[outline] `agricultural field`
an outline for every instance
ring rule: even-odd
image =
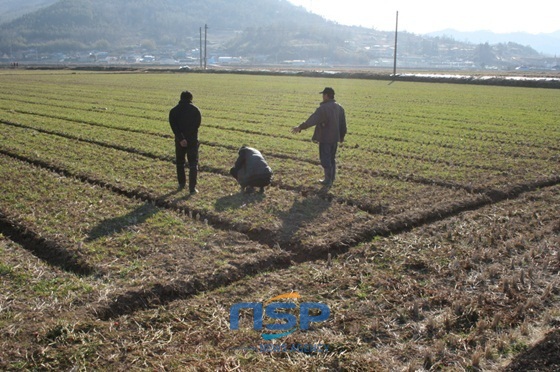
[[[384,81],[346,78],[225,74],[0,70],[0,370],[338,370],[361,371],[441,370],[554,370],[560,367],[559,350],[538,352],[538,341],[560,337],[560,89],[549,89]],[[318,105],[324,86],[333,86],[347,114],[349,133],[339,149],[337,180],[330,189],[321,188],[317,145],[310,141],[312,130],[292,135],[291,128],[305,120]],[[173,137],[166,117],[184,89],[192,90],[195,104],[201,109],[199,195],[176,190]],[[231,329],[232,306],[242,303],[267,304],[284,295],[282,303],[296,307],[286,313],[265,314],[265,326],[280,326],[299,318],[298,308],[310,303],[328,306],[328,317],[292,332],[286,335],[253,329],[253,312],[241,310],[238,329]],[[274,171],[273,184],[263,193],[243,194],[228,172],[242,144],[260,149]],[[314,308],[308,315],[316,319],[325,314]]]

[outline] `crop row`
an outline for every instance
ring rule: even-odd
[[[18,341],[35,332],[32,342],[43,350],[35,356],[35,362],[52,368],[71,367],[75,358],[82,355],[79,364],[100,369],[111,369],[124,363],[133,368],[161,368],[176,369],[182,367],[268,369],[273,358],[275,367],[288,370],[302,370],[318,368],[376,370],[436,368],[499,370],[513,356],[518,354],[544,330],[554,327],[558,320],[559,285],[557,273],[559,266],[556,207],[560,201],[557,187],[530,193],[521,198],[490,206],[403,234],[379,239],[353,248],[347,253],[327,262],[316,261],[254,276],[197,296],[106,320],[83,318],[58,313],[58,321],[46,321],[44,325],[13,337]],[[251,329],[251,314],[243,314],[238,331],[229,330],[229,308],[239,302],[260,302],[291,290],[300,293],[302,300],[327,304],[332,312],[327,322],[314,323],[308,331],[297,331],[281,340],[283,344],[321,344],[329,347],[329,352],[262,352],[259,346],[264,344],[260,333]],[[11,355],[8,360],[25,360]],[[89,353],[84,353],[84,346],[89,347]]]
[[[357,140],[346,141],[350,147],[362,157],[382,155],[388,158],[380,164],[392,164],[391,157],[398,161],[413,159],[443,165],[479,168],[504,172],[514,172],[518,168],[531,168],[537,171],[542,168],[556,163],[555,157],[557,152],[551,150],[526,147],[493,150],[464,145],[461,149],[442,142],[425,143],[420,146],[416,143],[405,140],[388,141],[364,135]],[[316,156],[308,142],[297,139],[290,138],[287,134],[279,135],[248,131],[240,126],[235,129],[213,125],[205,125],[202,130],[203,137],[215,139],[214,143],[236,146],[240,143],[255,142],[258,147],[274,153],[287,153],[293,156],[297,155]],[[25,111],[21,109],[5,111],[3,115],[5,119],[29,122],[48,122],[53,120],[78,122],[146,132],[150,133],[154,126],[149,123],[139,129],[138,119],[131,120],[120,115],[115,117],[105,114],[101,122],[98,114],[86,114],[96,116],[97,120],[85,121],[81,115],[79,120],[75,115],[80,112],[74,112],[74,117],[61,116],[55,112],[48,116],[48,110],[54,108],[49,106],[41,113],[38,107],[31,111]],[[159,130],[153,133],[169,136],[169,130],[165,124],[157,126]],[[278,147],[278,138],[284,138],[289,139],[289,146]],[[404,170],[407,174],[412,172]]]
[[[519,177],[519,181],[529,180],[536,173],[540,178],[555,173],[557,162],[553,159],[544,159],[521,157],[508,157],[490,152],[478,153],[473,152],[469,157],[464,151],[450,157],[445,152],[435,153],[440,147],[418,146],[425,153],[420,155],[410,155],[409,148],[417,149],[407,142],[396,142],[396,144],[408,144],[407,148],[394,147],[391,151],[373,147],[367,138],[360,138],[361,145],[346,144],[341,150],[341,164],[348,163],[358,164],[366,172],[371,171],[370,167],[365,167],[368,163],[377,165],[374,170],[378,174],[389,174],[394,176],[414,174],[425,179],[432,179],[437,182],[449,182],[472,185],[472,179],[480,178],[485,180],[486,184],[473,186],[480,188],[499,185],[508,177]],[[125,133],[121,131],[112,132],[103,128],[104,124],[91,124],[66,118],[54,118],[19,112],[5,111],[2,117],[15,122],[22,122],[37,128],[43,127],[51,131],[53,127],[70,128],[72,134],[87,138],[113,138],[113,143],[135,147],[142,151],[155,151],[159,153],[170,145],[163,143],[161,138],[156,138],[148,131],[128,122],[111,121],[107,126],[130,131]],[[266,135],[223,130],[210,127],[203,127],[201,135],[202,141],[208,143],[205,138],[212,138],[211,144],[228,148],[236,148],[243,144],[248,144],[260,148],[263,152],[305,161],[316,158],[316,148],[305,141],[283,141],[284,146],[279,146],[277,138]],[[168,125],[165,131],[159,132],[160,136],[170,137]],[[135,143],[133,136],[144,140]],[[161,145],[153,146],[153,142],[160,142]],[[141,136],[130,132],[142,132]],[[527,174],[526,169],[531,169],[531,173]],[[139,142],[146,142],[148,146]]]
[[[172,254],[174,260],[183,257],[193,265],[205,265],[209,262],[222,262],[226,268],[235,264],[224,242],[231,241],[235,229],[245,232],[259,231],[268,236],[273,236],[284,244],[289,241],[310,248],[351,241],[373,225],[374,221],[355,209],[314,197],[302,198],[281,190],[271,189],[265,197],[223,194],[223,188],[195,200],[178,194],[162,184],[162,175],[169,176],[164,163],[133,154],[61,137],[56,138],[16,127],[3,132],[3,152],[42,166],[38,168],[0,155],[4,192],[0,209],[8,219],[52,241],[46,247],[76,258],[104,275],[116,276],[127,280],[127,288],[154,285],[177,268],[160,255]],[[407,190],[394,187],[387,188],[410,204],[396,205],[389,211],[392,215],[421,213],[443,196],[435,188],[414,189],[416,198],[421,195],[423,205],[417,206],[412,194],[403,194]],[[274,262],[284,262],[281,251],[264,249],[263,258],[252,264],[258,266],[261,260],[268,265]],[[329,224],[314,224],[315,219],[333,221],[343,224],[345,228],[334,232]],[[240,235],[234,242],[251,251],[262,252]],[[102,312],[120,312],[128,306],[126,298]],[[187,212],[201,222],[195,222],[180,213],[176,214],[175,209]],[[65,176],[58,176],[42,168],[62,170]],[[226,231],[220,232],[204,222],[224,226]],[[146,200],[157,201],[164,209],[146,203]],[[66,177],[75,174],[81,181]],[[107,191],[106,187],[110,187],[120,195]],[[190,275],[187,267],[180,273]],[[207,204],[214,197],[215,206]],[[212,255],[202,257],[209,249]],[[223,178],[215,174],[207,178]],[[138,296],[149,296],[140,291]],[[212,250],[225,250],[219,254]],[[130,196],[143,200],[131,200]],[[244,269],[235,274],[241,276]]]
[[[336,232],[325,240],[336,241],[351,230],[353,225],[358,225],[372,218],[355,208],[331,202],[318,196],[307,197],[285,190],[272,187],[264,194],[249,195],[241,194],[234,179],[218,174],[201,172],[199,179],[201,193],[193,198],[183,193],[176,193],[175,166],[170,162],[153,159],[137,154],[82,142],[12,127],[7,131],[2,131],[3,138],[2,147],[8,153],[64,170],[102,184],[110,185],[124,192],[141,196],[146,195],[154,200],[158,200],[192,212],[216,225],[225,224],[225,229],[232,229],[247,233],[251,231],[257,235],[263,230],[262,238],[269,242],[280,239],[284,241],[301,241],[302,237],[312,233],[315,228],[312,222],[317,218],[328,218],[333,215],[346,222],[348,230]]]
[[[169,208],[161,208],[148,201],[127,197],[95,184],[60,175],[51,171],[0,155],[0,175],[3,180],[3,192],[0,196],[0,210],[5,220],[12,225],[14,230],[24,231],[27,238],[32,234],[35,238],[35,247],[32,240],[28,249],[37,256],[72,273],[85,274],[93,284],[99,281],[111,283],[111,297],[115,297],[124,290],[145,289],[158,285],[170,285],[175,281],[186,283],[206,283],[202,286],[220,285],[244,276],[251,272],[286,265],[289,261],[286,252],[258,244],[233,231],[221,231],[210,226],[200,218],[189,216]],[[75,271],[70,262],[57,263],[53,250],[92,268],[89,272]],[[100,297],[91,302],[104,302]]]
[[[48,164],[141,194],[146,192],[161,198],[173,185],[172,144],[166,119],[162,112],[152,110],[164,93],[159,87],[148,97],[138,97],[135,89],[150,81],[173,85],[184,84],[172,81],[173,76],[162,75],[141,77],[137,75],[113,75],[105,82],[106,75],[85,74],[81,76],[67,75],[56,76],[68,84],[62,85],[46,73],[37,78],[49,88],[46,97],[71,94],[79,99],[70,100],[72,108],[38,101],[30,103],[31,107],[15,108],[9,98],[3,101],[2,145],[7,151],[29,159],[45,159]],[[336,195],[337,201],[345,201],[366,211],[393,215],[407,211],[430,209],[436,200],[442,203],[469,198],[463,191],[453,191],[455,187],[471,191],[508,188],[512,185],[554,180],[558,173],[558,164],[548,148],[532,149],[522,145],[521,157],[511,153],[516,147],[494,152],[434,144],[418,146],[404,136],[402,140],[395,139],[389,146],[380,149],[381,143],[363,136],[349,140],[340,150],[340,176],[331,195]],[[286,135],[271,136],[258,120],[248,123],[249,129],[242,125],[227,131],[210,115],[210,123],[201,129],[202,148],[201,155],[203,184],[208,187],[209,199],[184,205],[191,210],[199,210],[218,220],[236,221],[245,229],[263,228],[267,231],[276,231],[285,223],[275,215],[277,211],[287,211],[289,202],[279,208],[273,203],[263,210],[231,210],[239,208],[212,206],[212,201],[221,200],[221,196],[235,194],[235,182],[226,175],[235,158],[235,150],[242,144],[248,144],[263,150],[276,174],[274,192],[279,192],[279,199],[291,200],[297,190],[303,191],[295,197],[317,193],[318,187],[308,185],[319,176],[316,147],[304,140]],[[211,114],[230,115],[241,98],[235,95],[221,102],[212,102],[202,93]],[[251,77],[246,82],[262,90],[264,97],[275,90],[266,79]],[[217,77],[199,77],[188,77],[209,95]],[[288,87],[283,79],[274,79],[282,89],[287,89],[289,99],[296,97],[297,90]],[[222,82],[227,89],[242,78],[227,76]],[[133,114],[127,114],[125,103],[133,102],[134,96],[138,103]],[[298,105],[286,107],[287,116],[303,111]],[[431,91],[431,98],[419,102],[427,103],[444,99]],[[258,101],[259,93],[251,91],[246,98]],[[257,105],[246,104],[248,112],[261,110]],[[270,105],[280,112],[281,101],[273,101]],[[355,126],[358,132],[366,128],[366,124]],[[445,126],[439,129],[441,137],[446,134]],[[162,115],[161,122],[153,122],[157,115]],[[35,128],[40,132],[28,131],[22,128]],[[544,126],[538,124],[536,134]],[[14,94],[21,104],[21,96]],[[329,202],[331,197],[319,199]],[[157,166],[157,171],[146,171]],[[524,131],[533,131],[528,125]]]
[[[340,80],[191,75],[132,75],[72,74],[64,73],[0,74],[1,87],[0,114],[0,231],[19,243],[13,243],[0,234],[1,278],[0,311],[1,350],[0,369],[118,369],[123,365],[140,369],[271,369],[306,370],[323,368],[372,370],[405,369],[493,369],[524,348],[535,327],[554,327],[558,318],[559,223],[556,214],[560,203],[558,165],[554,154],[558,130],[552,123],[558,109],[546,101],[557,93],[528,90],[474,89],[492,95],[483,100],[465,87],[397,83],[390,85]],[[354,116],[366,101],[381,104],[363,111],[381,110],[381,117],[392,117],[398,130],[387,129],[386,136],[395,136],[391,146],[375,151],[380,142],[367,140],[368,122],[356,124],[356,136],[340,149],[340,177],[328,194],[311,183],[320,174],[315,146],[287,134],[270,135],[263,119],[268,111],[274,130],[289,129],[287,122],[306,114],[317,98],[315,85],[334,85],[341,96],[350,98],[347,108]],[[251,316],[242,314],[240,331],[229,330],[228,310],[233,303],[259,301],[296,290],[305,300],[327,303],[332,313],[328,321],[283,338],[283,343],[327,343],[330,353],[262,353],[248,346],[262,344],[261,334],[250,328]],[[202,130],[200,194],[192,196],[176,189],[173,146],[166,118],[167,111],[185,85],[197,93],[204,111],[216,113]],[[227,170],[236,158],[236,147],[248,140],[264,151],[275,172],[274,184],[263,194],[241,194]],[[531,126],[526,122],[507,127],[508,117],[489,125],[484,118],[503,116],[508,109],[522,119],[539,117],[523,103],[517,111],[497,93],[520,98],[527,92],[536,93],[526,100],[546,119]],[[475,110],[461,108],[447,115],[427,106],[436,103],[447,109],[459,105],[461,96],[465,104],[480,107],[480,121]],[[463,147],[459,141],[465,133],[496,138],[484,142],[476,159],[476,137]],[[45,92],[45,105],[37,101],[21,110],[14,106],[27,91],[35,100]],[[436,143],[421,150],[419,143],[428,143],[431,130],[438,131]],[[240,111],[250,114],[239,118],[247,126],[228,123]],[[421,128],[414,128],[415,117],[426,119]],[[493,155],[488,144],[504,144]],[[303,90],[308,90],[311,98],[299,99]],[[159,123],[157,109],[166,106]],[[59,97],[61,104],[52,102],[50,95]],[[8,89],[18,98],[10,101]],[[404,111],[397,100],[406,102]]]
[[[0,126],[3,153],[83,178],[95,184],[107,186],[123,194],[147,198],[163,205],[197,214],[214,226],[247,234],[253,239],[271,245],[278,243],[290,250],[301,253],[313,251],[319,256],[332,246],[343,246],[352,242],[365,240],[379,233],[391,233],[415,224],[420,224],[507,197],[511,191],[506,191],[496,199],[494,195],[470,195],[464,191],[400,181],[396,179],[380,179],[374,183],[364,177],[342,180],[334,190],[348,196],[351,205],[336,202],[322,196],[318,189],[310,189],[303,194],[293,192],[291,188],[269,188],[265,195],[246,195],[238,193],[234,181],[220,173],[201,172],[200,180],[202,193],[192,198],[175,192],[174,167],[170,162],[152,158],[136,153],[12,126]],[[516,193],[559,182],[554,178],[540,183],[521,185]],[[333,220],[346,228],[332,230],[329,224],[319,222]],[[217,157],[219,153],[212,153],[209,158]],[[355,207],[360,205],[366,213]]]
[[[378,82],[340,81],[346,86],[348,98],[345,102],[356,135],[372,134],[415,139],[420,136],[441,136],[442,140],[466,141],[464,134],[478,134],[476,141],[497,140],[507,143],[556,146],[556,141],[543,135],[552,133],[558,137],[558,130],[554,128],[558,115],[554,103],[557,98],[554,91],[531,89],[526,90],[482,87],[458,87],[442,85],[435,89],[429,84],[405,84],[388,87]],[[305,88],[315,80],[308,79],[220,76],[205,76],[197,75],[188,77],[188,83],[202,90],[196,100],[209,120],[236,125],[241,120],[243,125],[255,130],[288,130],[290,126],[304,119],[317,104],[315,96],[297,97],[293,86],[285,85],[297,81],[299,87]],[[120,113],[150,118],[154,120],[165,119],[167,109],[177,101],[165,88],[177,85],[182,78],[172,75],[145,76],[125,75],[101,75],[99,81],[88,81],[92,76],[73,76],[61,77],[67,84],[50,83],[42,94],[38,94],[35,83],[27,88],[19,79],[14,87],[22,92],[22,99],[29,94],[31,101],[60,104],[65,101],[70,107],[86,109],[104,108]],[[144,81],[150,88],[150,94],[140,96],[134,91]],[[217,93],[211,89],[215,86],[232,91],[223,99],[216,99]],[[266,93],[267,84],[276,88],[279,92],[272,101]],[[237,80],[244,82],[246,88],[241,95],[232,84]],[[469,107],[477,107],[475,115]],[[10,93],[7,89],[5,98],[9,99]],[[73,81],[83,81],[81,86]]]
[[[520,133],[514,127],[503,133],[508,136],[498,140],[495,133],[491,133],[486,136],[478,123],[463,123],[451,133],[440,122],[423,124],[417,121],[409,122],[402,116],[400,122],[391,121],[387,123],[369,118],[365,123],[360,123],[359,118],[352,118],[352,134],[361,138],[367,138],[372,144],[371,148],[392,148],[400,143],[400,148],[394,148],[393,153],[400,151],[411,152],[420,150],[425,153],[444,152],[447,157],[465,156],[472,157],[471,152],[487,151],[492,148],[499,154],[518,157],[533,153],[545,157],[550,157],[551,151],[557,149],[555,141],[540,143],[548,137],[536,132],[534,138],[526,133]],[[75,96],[61,97],[38,96],[32,97],[15,97],[6,93],[2,106],[8,110],[13,110],[41,115],[61,116],[65,111],[74,112],[70,116],[66,114],[67,119],[91,122],[133,122],[137,125],[136,121],[165,122],[166,114],[160,105],[156,107],[143,105],[137,102],[125,102],[120,96],[118,102],[114,102],[108,107],[99,106],[94,97],[79,97],[80,101],[73,103]],[[274,125],[269,118],[279,119],[274,112],[258,113],[245,109],[242,113],[221,105],[220,107],[210,108],[205,112],[205,123],[211,127],[232,130],[242,129],[273,135],[287,135],[289,127],[286,123],[297,124],[296,119],[286,119],[284,125]],[[222,115],[235,111],[235,120]],[[555,129],[550,127],[545,130],[549,133]],[[410,142],[411,146],[401,147]],[[302,113],[300,121],[306,116]],[[498,148],[494,145],[500,143]],[[259,117],[264,114],[264,118]]]
[[[74,155],[82,160],[83,167],[74,171],[85,172],[93,171],[92,177],[105,179],[109,175],[120,172],[112,167],[124,167],[120,180],[127,179],[127,185],[134,185],[147,178],[145,189],[154,190],[157,186],[150,179],[166,178],[164,185],[168,188],[172,187],[174,178],[174,167],[169,156],[161,149],[170,147],[169,140],[153,137],[151,142],[147,142],[145,136],[133,133],[127,133],[126,146],[154,154],[150,157],[145,157],[130,151],[122,151],[111,147],[124,141],[110,137],[118,131],[106,131],[96,128],[99,134],[91,138],[100,138],[109,143],[105,149],[87,142],[76,142],[68,138],[54,136],[17,127],[2,125],[6,137],[11,136],[11,140],[5,142],[7,148],[16,149],[26,154],[33,153],[25,147],[30,142],[44,145],[38,159],[47,159],[65,164],[67,160],[59,153],[60,146],[64,144]],[[425,208],[434,203],[433,199],[460,199],[465,196],[465,192],[449,190],[439,187],[401,181],[397,177],[391,178],[378,177],[375,173],[368,173],[361,169],[352,169],[348,164],[341,168],[342,175],[333,190],[338,198],[363,207],[367,210],[376,210],[391,214],[397,211]],[[202,169],[208,169],[218,173],[211,174],[203,172],[201,186],[214,198],[218,199],[225,194],[236,192],[234,180],[225,176],[235,160],[235,151],[216,147],[201,146]],[[314,177],[318,177],[319,167],[311,163],[276,157],[272,154],[269,158],[272,168],[276,171],[275,182],[288,190],[295,190],[313,182]],[[140,174],[124,173],[128,168],[137,169],[140,157],[144,171]],[[151,174],[145,170],[153,166],[167,171],[165,175]],[[317,186],[306,186],[311,194],[319,192]],[[343,172],[359,173],[361,177],[347,177]],[[108,169],[105,176],[104,170],[98,165],[105,163]],[[285,200],[291,200],[294,196],[289,191]],[[71,130],[78,137],[79,127]],[[65,133],[67,126],[62,125],[59,130]],[[115,164],[110,155],[123,164]],[[209,177],[216,180],[207,185]],[[99,153],[104,153],[104,158],[99,158]],[[90,150],[96,155],[87,155]],[[88,136],[84,130],[81,136]],[[286,189],[277,191],[287,193]]]

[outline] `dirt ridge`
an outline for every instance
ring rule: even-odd
[[[174,160],[172,156],[162,156],[158,155],[131,147],[109,144],[102,141],[87,139],[77,136],[45,129],[40,129],[29,126],[23,124],[0,120],[0,123],[20,128],[34,130],[46,134],[58,136],[63,138],[75,140],[104,147],[143,156],[150,159],[173,162]],[[470,193],[481,193],[486,191],[486,188],[478,188],[454,182],[444,181],[431,179],[415,175],[404,175],[396,174],[374,170],[362,170],[366,173],[376,177],[409,182],[431,186],[437,186],[453,190],[462,189]],[[303,159],[293,156],[282,154],[273,154],[269,156],[274,158],[291,160],[305,162],[309,164],[320,166],[320,162],[315,160]],[[332,197],[327,200],[333,200],[355,206],[367,212],[371,212],[371,208],[367,207],[362,204],[346,198],[336,197]],[[230,176],[226,171],[213,167],[202,165],[199,170],[224,176]],[[290,186],[278,181],[273,181],[273,185],[285,190],[299,192],[300,188]],[[226,148],[237,152],[238,148],[234,146],[225,146],[209,142],[200,141],[201,143],[209,146]],[[346,169],[345,165],[341,165],[340,169]],[[480,167],[473,167],[476,169],[484,169]],[[436,161],[431,163],[440,163]]]
[[[167,304],[174,301],[189,298],[203,292],[212,290],[229,285],[249,276],[271,270],[280,270],[285,269],[291,266],[292,262],[287,254],[279,254],[279,255],[255,262],[250,262],[237,266],[233,269],[224,270],[202,277],[194,277],[187,280],[179,280],[166,284],[154,284],[150,289],[131,290],[119,295],[96,308],[94,312],[97,317],[102,320],[107,320],[114,319],[120,316],[134,313],[143,310]]]
[[[61,244],[53,240],[40,236],[35,232],[21,224],[15,221],[0,209],[0,234],[4,235],[40,259],[67,272],[80,276],[100,276],[104,274],[101,270],[87,263],[87,260],[80,256],[75,251],[71,253]]]
[[[272,231],[254,229],[225,220],[217,215],[183,207],[179,207],[170,202],[159,199],[149,194],[122,188],[100,180],[96,180],[84,175],[79,175],[65,169],[40,160],[30,159],[24,156],[12,153],[4,149],[0,149],[0,154],[11,157],[65,176],[75,178],[83,182],[99,186],[121,195],[151,203],[156,206],[195,216],[199,219],[207,219],[210,226],[219,230],[235,231],[245,234],[250,240],[278,249],[283,253],[273,259],[269,259],[239,267],[234,272],[222,273],[205,278],[194,278],[188,281],[181,281],[169,284],[158,284],[147,290],[131,291],[120,295],[108,305],[104,305],[96,310],[99,317],[107,319],[178,300],[190,297],[207,289],[212,289],[231,284],[251,274],[288,267],[293,263],[300,263],[317,260],[323,260],[347,252],[352,246],[369,241],[375,237],[394,235],[409,231],[415,228],[451,217],[467,211],[474,210],[509,199],[515,199],[528,192],[560,184],[560,176],[515,185],[503,190],[492,189],[480,194],[473,200],[462,201],[414,215],[401,214],[394,217],[391,221],[364,227],[348,234],[346,238],[338,242],[319,246],[308,247],[299,242],[277,242]]]

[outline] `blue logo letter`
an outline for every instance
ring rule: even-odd
[[[297,319],[295,315],[287,313],[276,312],[277,309],[293,309],[297,306],[293,303],[286,303],[276,302],[268,305],[265,309],[266,315],[271,318],[276,319],[285,319],[287,322],[283,324],[269,324],[265,325],[266,329],[273,330],[287,330],[297,326]]]
[[[239,313],[242,308],[246,308],[253,309],[253,330],[262,330],[263,314],[263,309],[261,303],[238,303],[231,306],[230,311],[230,330],[239,330]]]
[[[328,306],[324,304],[320,303],[309,302],[301,303],[300,312],[300,330],[307,330],[311,322],[319,322],[327,320],[330,314],[330,310]],[[320,314],[316,316],[309,315],[309,311],[312,309],[320,309]]]

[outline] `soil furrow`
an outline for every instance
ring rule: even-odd
[[[101,270],[88,264],[84,258],[77,256],[76,252],[71,253],[62,245],[55,241],[43,237],[19,223],[9,218],[4,212],[0,210],[0,234],[5,235],[31,253],[40,259],[50,264],[63,270],[80,276],[103,275]]]
[[[59,136],[64,138],[81,141],[87,143],[140,155],[151,159],[174,162],[173,156],[163,156],[155,154],[132,147],[123,146],[85,138],[78,136],[58,132],[45,129],[41,129],[23,124],[0,120],[0,123],[21,128],[35,130],[42,133]],[[485,192],[487,188],[478,188],[453,182],[430,179],[415,175],[405,175],[369,169],[360,169],[360,172],[366,173],[376,177],[409,182],[431,186],[437,186],[453,190],[462,189],[470,193],[476,193]],[[315,160],[303,159],[294,156],[282,154],[270,154],[268,157],[288,160],[297,161],[319,166],[320,162]],[[369,207],[355,201],[349,199],[336,197],[330,197],[330,200],[355,206],[367,212],[377,213]],[[200,167],[201,171],[222,175],[229,176],[229,173],[224,170],[217,168],[204,165]],[[221,148],[225,148],[236,152],[239,147],[223,145],[207,141],[201,141],[201,144],[213,147]],[[290,191],[297,191],[301,188],[287,185],[281,182],[273,181],[273,186]],[[342,164],[339,169],[351,169]]]
[[[97,317],[102,320],[107,320],[116,318],[123,315],[130,314],[146,309],[164,305],[174,301],[190,298],[200,293],[213,290],[230,285],[249,276],[255,275],[268,271],[275,271],[285,269],[292,265],[292,262],[287,255],[279,255],[263,261],[253,262],[246,263],[226,272],[219,271],[205,277],[195,277],[188,280],[180,280],[164,284],[157,284],[148,289],[136,290],[132,290],[120,295],[94,310]]]
[[[188,281],[179,281],[168,284],[155,285],[150,290],[131,291],[119,296],[108,304],[96,309],[97,315],[104,320],[110,319],[137,311],[167,304],[176,300],[186,299],[202,292],[230,285],[250,275],[254,275],[266,271],[276,271],[290,266],[294,263],[302,263],[320,259],[325,260],[346,252],[352,247],[369,241],[376,236],[389,236],[404,233],[418,227],[456,216],[463,212],[472,211],[509,199],[515,199],[526,193],[542,188],[554,186],[560,184],[560,178],[556,178],[532,183],[515,186],[506,191],[496,191],[485,194],[473,201],[453,204],[448,207],[413,216],[397,218],[392,222],[378,225],[364,231],[359,235],[325,247],[305,247],[295,244],[289,247],[283,246],[282,249],[290,252],[289,258],[281,257],[277,259],[245,265],[232,272],[225,273],[218,273],[206,278],[194,278]]]
[[[468,210],[473,210],[508,199],[516,198],[523,193],[537,189],[556,185],[560,183],[560,176],[515,185],[502,190],[492,189],[481,192],[475,199],[457,203],[452,203],[445,206],[415,215],[404,213],[396,216],[389,222],[385,222],[363,230],[357,234],[329,247],[322,249],[303,247],[298,243],[282,243],[282,249],[295,253],[295,260],[302,260],[297,256],[301,254],[310,259],[324,257],[325,253],[336,252],[341,249],[345,251],[347,247],[369,240],[378,235],[386,235],[398,233],[452,216]],[[40,160],[32,159],[16,154],[4,149],[0,149],[0,153],[63,175],[67,177],[73,177],[85,182],[106,188],[121,195],[151,203],[156,206],[177,211],[201,220],[207,220],[210,225],[220,230],[232,230],[245,234],[249,239],[272,247],[279,243],[268,229],[252,229],[247,226],[237,224],[232,221],[228,221],[219,215],[202,210],[177,205],[172,202],[155,197],[146,192],[131,190],[80,174],[76,174],[61,167]]]
[[[386,222],[363,226],[337,242],[324,245],[307,246],[299,241],[279,242],[272,240],[275,234],[265,229],[248,229],[226,220],[218,215],[183,207],[178,207],[172,203],[145,193],[124,189],[101,180],[97,180],[87,176],[76,174],[58,166],[12,153],[0,148],[0,153],[65,176],[75,178],[81,181],[103,187],[111,191],[130,198],[140,199],[160,207],[191,215],[199,219],[206,219],[211,226],[217,229],[244,233],[250,240],[280,249],[290,255],[271,260],[275,262],[258,262],[239,267],[234,272],[214,273],[208,278],[193,278],[193,280],[153,286],[151,290],[132,291],[119,297],[111,304],[103,306],[97,310],[100,317],[109,319],[116,316],[190,297],[202,291],[230,284],[248,275],[290,266],[292,262],[301,263],[338,255],[346,252],[352,247],[370,240],[377,236],[396,235],[418,227],[455,216],[466,211],[471,211],[509,199],[515,199],[527,192],[560,184],[560,176],[513,186],[504,190],[490,190],[471,200],[454,203],[416,214],[398,214]],[[90,269],[85,272],[95,271]],[[80,272],[79,268],[74,270]]]
[[[234,231],[245,234],[251,239],[265,245],[271,245],[275,243],[268,239],[260,240],[260,232],[248,228],[243,225],[236,224],[225,220],[219,216],[205,211],[186,207],[180,207],[171,202],[155,197],[146,192],[140,192],[135,190],[131,190],[111,184],[105,181],[97,179],[81,174],[77,174],[58,166],[40,160],[27,158],[28,157],[16,154],[4,149],[0,149],[0,154],[43,168],[66,177],[75,178],[83,182],[105,188],[120,195],[150,203],[157,207],[169,209],[191,216],[198,220],[205,220],[216,229],[228,231]]]
[[[18,109],[16,109],[12,112],[56,119],[60,119],[72,122],[108,128],[123,131],[127,131],[168,138],[173,138],[169,134],[153,132],[141,129],[127,128],[121,128],[85,120],[72,119],[55,115],[40,113]],[[485,141],[502,145],[510,145],[521,146],[531,148],[538,148],[551,151],[557,151],[560,149],[554,146],[529,144],[521,142],[511,142],[503,140],[488,138],[481,138],[476,141]],[[263,132],[254,130],[229,127],[217,124],[204,124],[209,128],[252,135],[263,136]],[[411,143],[422,145],[427,145],[422,141],[403,138],[372,134],[368,134],[368,137],[398,142]],[[551,160],[547,157],[524,154],[511,154],[507,152],[501,152],[506,156],[515,156],[521,158],[535,160]],[[293,136],[275,133],[274,137],[282,139],[288,139],[292,141],[308,142],[307,138],[294,138]],[[383,151],[373,148],[367,150],[375,153],[397,157],[401,157],[404,155],[388,151]],[[456,149],[453,145],[438,143],[429,144],[444,149]],[[133,118],[150,119],[142,116],[119,113],[119,115]],[[206,117],[207,121],[212,119],[212,117]],[[464,164],[467,167],[473,167],[472,165]],[[90,111],[83,108],[83,111]],[[437,159],[429,161],[439,161]],[[420,157],[420,160],[425,160]]]
[[[395,217],[392,221],[374,226],[370,229],[364,230],[360,236],[356,238],[355,243],[351,241],[346,242],[342,241],[340,244],[342,248],[332,246],[334,251],[338,251],[346,247],[371,240],[377,236],[389,236],[403,233],[419,227],[459,215],[464,212],[472,211],[507,200],[516,199],[526,193],[543,188],[552,187],[560,184],[560,176],[530,182],[516,185],[503,190],[492,189],[481,193],[473,200],[456,203],[452,203],[440,208],[414,215],[408,215],[404,214]]]

